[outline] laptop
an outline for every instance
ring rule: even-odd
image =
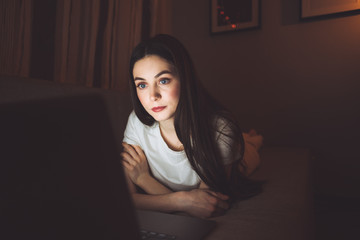
[[[0,104],[0,239],[140,239],[144,237],[155,237],[155,233],[160,237],[171,239],[203,239],[217,224],[213,221],[163,213],[135,210],[128,191],[120,159],[119,150],[115,140],[104,102],[100,95],[84,95],[78,96],[57,97],[57,98]]]

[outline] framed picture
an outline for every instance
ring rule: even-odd
[[[210,30],[211,34],[215,34],[225,32],[230,32],[248,29],[256,28],[260,28],[260,0],[210,0]]]
[[[307,18],[332,14],[341,13],[352,11],[360,9],[360,0],[330,0],[332,1],[326,0],[301,0],[301,18]]]

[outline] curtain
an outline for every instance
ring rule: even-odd
[[[172,1],[164,0],[58,0],[50,3],[45,0],[0,0],[0,28],[1,32],[0,39],[0,75],[7,75],[41,78],[62,83],[69,83],[91,87],[111,89],[128,90],[128,64],[131,52],[135,45],[141,40],[159,33],[166,33],[171,34],[171,23]],[[143,14],[145,9],[148,14]]]
[[[172,1],[154,0],[150,0],[151,7],[151,16],[150,35],[153,36],[157,34],[163,33],[166,34],[171,34],[172,20],[171,22],[172,6]]]
[[[143,31],[142,32],[142,38],[144,39],[155,36],[157,34],[163,33],[164,34],[171,34],[172,22],[171,13],[172,15],[172,4],[173,4],[171,0],[148,0],[143,2],[144,6],[143,13],[144,18],[142,24]]]
[[[55,59],[54,80],[58,82],[68,82],[80,84],[86,86],[117,89],[123,90],[127,89],[128,69],[128,63],[132,49],[141,39],[142,5],[141,0],[71,0],[64,0],[57,3],[57,12],[55,40]]]
[[[17,76],[28,77],[30,69],[31,39],[31,30],[32,8],[32,0],[2,0],[0,3],[0,14],[1,18],[0,25],[0,74],[3,75]]]

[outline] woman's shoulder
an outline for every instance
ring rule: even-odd
[[[129,115],[128,119],[132,121],[134,121],[139,118],[137,117],[135,112],[133,109]]]
[[[228,118],[225,116],[218,114],[213,117],[213,126],[217,132],[230,131],[228,130],[232,129],[234,123]]]
[[[237,142],[241,142],[241,136],[242,134],[241,129],[238,124],[236,120],[231,116],[219,114],[214,117],[213,124],[214,134],[215,132],[215,138],[217,141],[230,143],[230,145]]]
[[[145,136],[155,135],[152,133],[156,132],[153,126],[148,126],[141,122],[141,120],[139,119],[134,111],[132,111],[129,115],[127,124],[125,129],[124,136],[124,141],[130,144],[133,144],[142,146],[141,142],[143,141]]]
[[[141,122],[137,116],[134,110],[131,110],[133,111],[129,114],[128,119],[127,125],[139,125]]]
[[[133,109],[128,118],[128,124],[130,124],[137,128],[141,128],[150,129],[154,128],[155,124],[156,126],[156,122],[151,126],[149,126],[141,122],[141,121],[136,114],[134,110]]]

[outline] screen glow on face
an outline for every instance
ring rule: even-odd
[[[158,122],[165,121],[173,118],[175,112],[179,101],[180,91],[180,82],[174,67],[167,60],[155,55],[150,55],[138,60],[135,64],[133,70],[134,81],[138,98],[146,111]]]

